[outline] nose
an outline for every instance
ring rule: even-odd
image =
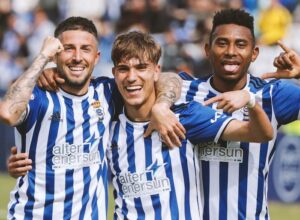
[[[136,80],[137,74],[135,69],[134,68],[130,68],[128,72],[127,80],[130,82],[132,82]]]
[[[233,54],[234,56],[236,52],[235,48],[235,45],[233,44],[229,44],[226,51],[226,54],[232,56]]]
[[[79,62],[83,59],[82,58],[80,50],[75,50],[73,56],[73,60],[77,61],[75,62]]]

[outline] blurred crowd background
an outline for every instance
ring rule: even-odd
[[[280,48],[276,44],[277,40],[282,40],[300,53],[300,42],[297,38],[300,34],[300,0],[294,0],[161,0],[38,0],[0,0],[0,94],[6,91],[8,85],[26,69],[40,50],[44,38],[49,35],[53,35],[56,24],[69,16],[82,16],[90,18],[96,23],[99,33],[101,60],[94,72],[95,76],[104,75],[110,75],[112,64],[110,58],[111,46],[116,34],[130,30],[141,30],[151,33],[163,47],[163,53],[161,64],[163,70],[186,71],[198,77],[212,74],[204,53],[204,44],[207,40],[213,14],[218,10],[224,8],[243,8],[255,17],[255,30],[257,41],[261,48],[259,58],[251,67],[250,72],[256,75],[272,70],[272,63],[274,56],[280,52]]]

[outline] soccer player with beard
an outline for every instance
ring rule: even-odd
[[[248,67],[255,60],[259,53],[259,49],[256,45],[253,27],[253,17],[243,10],[237,9],[225,9],[214,14],[213,25],[210,35],[209,42],[205,46],[205,50],[213,70],[212,76],[204,79],[194,79],[185,73],[180,73],[181,77],[187,80],[183,84],[181,101],[193,100],[210,105],[214,109],[221,110],[226,103],[225,111],[230,110],[231,116],[237,119],[248,121],[248,108],[237,109],[236,105],[242,100],[238,97],[225,98],[224,94],[231,91],[242,90],[250,91],[256,95],[256,99],[263,108],[271,122],[275,132],[279,126],[292,122],[300,118],[300,87],[288,82],[279,80],[273,80],[269,82],[253,76],[248,73]],[[276,135],[271,141],[263,143],[241,142],[203,143],[199,155],[203,188],[204,210],[203,219],[236,220],[245,219],[249,220],[260,219],[269,219],[267,200],[267,190],[269,167],[276,150],[274,146]],[[297,66],[292,61],[296,55],[286,55],[293,53],[286,49],[285,54],[275,59],[274,65],[284,70],[266,76],[275,76],[279,78],[283,75],[287,77],[300,77],[296,74]]]

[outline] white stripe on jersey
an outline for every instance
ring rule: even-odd
[[[29,157],[33,160],[33,169],[25,176],[18,179],[16,187],[11,193],[11,199],[9,205],[8,219],[21,219],[25,218],[32,219],[54,218],[61,219],[67,218],[76,219],[106,219],[107,213],[107,165],[105,153],[108,142],[111,117],[113,112],[112,97],[110,81],[104,81],[99,83],[91,84],[86,95],[79,97],[72,96],[62,91],[55,93],[44,92],[36,88],[34,92],[36,98],[31,100],[29,113],[25,123],[16,129],[16,137],[19,151],[25,151],[29,153]],[[45,204],[46,199],[49,204]]]
[[[260,219],[269,219],[267,204],[267,179],[270,165],[275,151],[274,146],[275,138],[271,141],[263,144],[255,143],[250,143],[230,142],[221,144],[218,148],[228,147],[225,149],[230,149],[227,156],[215,155],[220,161],[212,161],[206,156],[201,155],[201,178],[203,190],[201,192],[204,199],[204,210],[203,215],[204,219],[232,220],[245,219],[249,220]],[[277,128],[280,124],[284,124],[300,118],[299,115],[299,106],[291,103],[300,103],[300,88],[277,81],[267,82],[248,74],[247,79],[247,84],[244,89],[256,93],[259,103],[268,115],[271,122],[276,136]],[[202,103],[206,100],[220,94],[210,84],[210,78],[190,81],[184,79],[182,93],[179,103],[182,102],[194,100]],[[231,117],[241,120],[249,120],[247,109],[243,108],[234,112]],[[242,162],[232,161],[232,154],[240,151],[241,149],[244,156],[237,158],[242,160]],[[215,145],[207,143],[206,148],[210,148]],[[181,73],[181,76],[186,79],[185,75]],[[216,104],[211,107],[215,108]]]

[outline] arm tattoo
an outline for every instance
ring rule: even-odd
[[[162,73],[156,85],[156,89],[157,95],[156,103],[164,102],[171,106],[179,99],[181,91],[182,80],[177,74],[173,73]]]
[[[31,94],[34,87],[41,72],[46,64],[47,64],[48,60],[43,54],[39,54],[27,71],[20,76],[10,87],[7,92],[4,98],[3,97],[3,102],[7,103],[7,107],[9,111],[13,115],[19,119],[19,118],[26,109],[28,101],[30,100]]]

